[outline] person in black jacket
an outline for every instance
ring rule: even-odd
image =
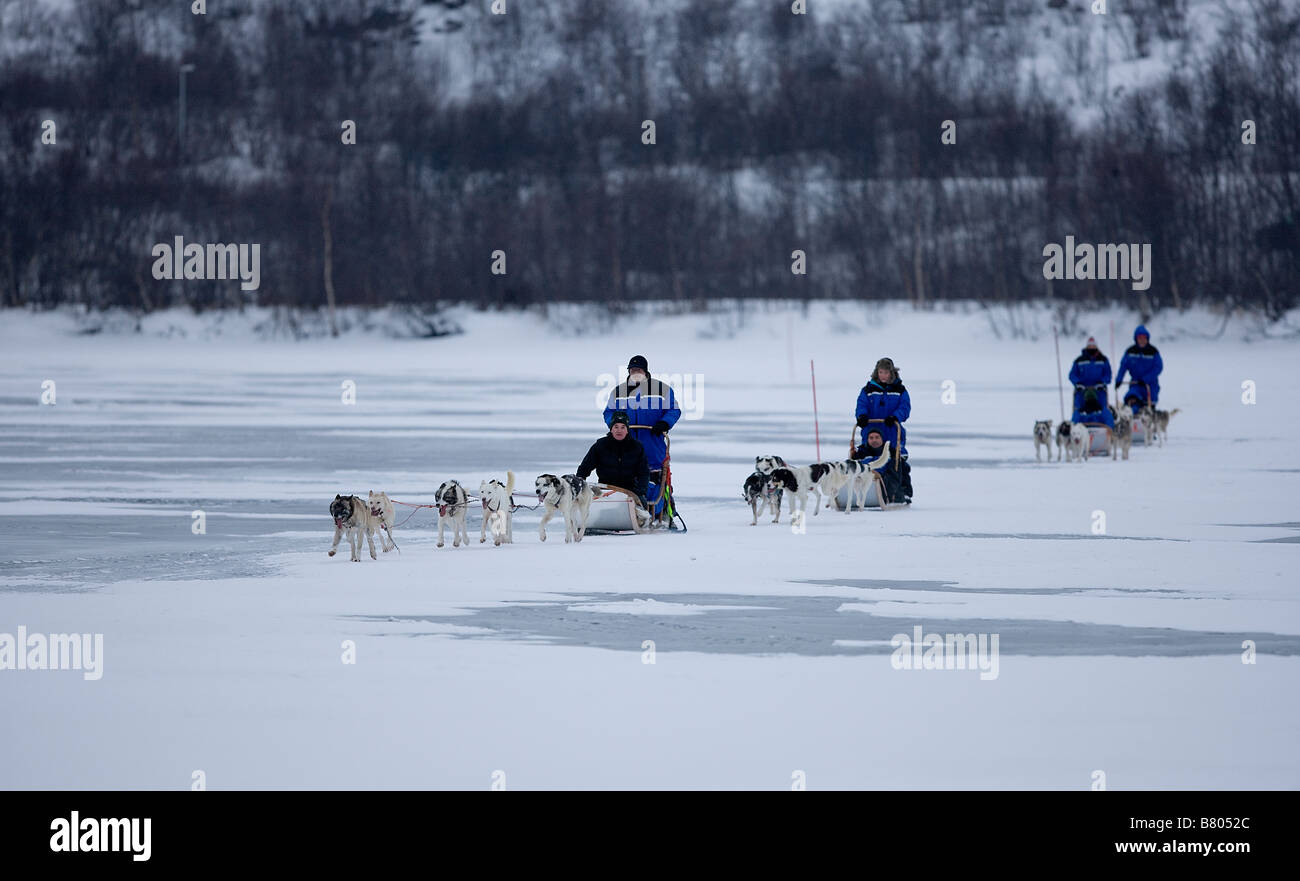
[[[594,469],[600,482],[632,491],[640,501],[642,507],[649,508],[646,499],[649,475],[647,456],[642,444],[629,435],[629,418],[626,411],[616,411],[611,417],[609,433],[596,441],[590,448],[576,472],[579,479],[586,480]]]

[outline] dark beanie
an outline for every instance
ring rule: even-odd
[[[627,366],[629,370],[636,368],[640,368],[648,373],[648,362],[644,355],[635,355],[630,360]]]
[[[611,417],[610,424],[611,429],[615,423],[621,423],[626,426],[630,425],[628,414],[624,411],[620,410],[614,412]]]

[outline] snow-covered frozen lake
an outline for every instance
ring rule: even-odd
[[[372,334],[295,343],[197,335],[198,323],[179,319],[188,336],[74,336],[62,316],[0,315],[0,633],[103,633],[103,678],[87,681],[79,671],[1,670],[0,787],[187,788],[200,770],[211,788],[467,787],[548,788],[788,788],[801,770],[809,787],[1089,788],[1100,769],[1110,788],[1300,787],[1300,612],[1295,573],[1300,554],[1297,341],[1203,333],[1218,326],[1205,315],[1151,322],[1166,363],[1161,404],[1180,408],[1165,448],[1134,448],[1129,462],[1035,463],[1032,421],[1059,415],[1051,338],[998,340],[982,316],[817,305],[808,314],[752,313],[741,324],[688,316],[622,324],[596,335],[565,336],[565,321],[465,312],[463,336],[400,341]],[[399,501],[424,502],[452,476],[471,488],[512,468],[524,493],[539,472],[569,473],[602,430],[601,385],[635,353],[646,353],[653,373],[685,376],[697,407],[672,431],[674,480],[687,534],[595,537],[566,547],[561,526],[540,543],[537,512],[518,512],[513,546],[479,545],[477,511],[470,514],[471,547],[435,549],[432,516],[422,508],[396,533],[402,550],[356,564],[327,556],[333,494],[383,489]],[[822,459],[844,456],[857,392],[881,354],[896,358],[914,401],[909,437],[917,499],[911,510],[810,516],[804,532],[751,519],[739,489],[759,453],[805,463],[816,457],[807,361],[816,358]],[[895,669],[891,637],[923,632],[998,635],[998,671]],[[1116,363],[1132,329],[1131,316],[1116,315],[1116,350],[1110,352],[1107,315],[1090,328]],[[55,382],[55,404],[40,404],[45,381]],[[193,511],[205,512],[206,534],[192,532]],[[943,382],[954,380],[955,402],[940,403]],[[1241,402],[1245,380],[1256,386],[1257,404]],[[343,382],[355,382],[355,405],[342,403]],[[1065,363],[1082,342],[1062,340]]]

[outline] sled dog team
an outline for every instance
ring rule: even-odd
[[[1089,337],[1084,348],[1073,363],[1068,377],[1074,389],[1073,413],[1071,419],[1060,424],[1054,436],[1057,449],[1057,462],[1064,453],[1066,461],[1085,461],[1089,456],[1091,442],[1087,425],[1104,425],[1108,430],[1108,452],[1112,459],[1127,458],[1136,432],[1142,432],[1146,444],[1150,446],[1153,439],[1162,446],[1167,437],[1169,421],[1179,410],[1166,411],[1157,408],[1163,362],[1160,353],[1150,342],[1150,333],[1144,325],[1138,325],[1134,332],[1134,344],[1125,351],[1114,383],[1117,399],[1126,374],[1130,377],[1129,388],[1118,409],[1106,402],[1108,387],[1112,377],[1110,362],[1098,348],[1095,338]],[[1041,450],[1046,447],[1049,462],[1052,458],[1052,420],[1037,420],[1033,430],[1036,461],[1041,461]]]
[[[334,541],[327,555],[335,556],[341,538],[346,534],[351,552],[351,561],[359,562],[363,540],[368,543],[371,559],[377,559],[373,538],[378,532],[384,553],[397,547],[392,538],[395,526],[393,503],[385,492],[373,492],[364,500],[354,495],[337,495],[329,507],[335,526]],[[599,484],[589,483],[573,474],[562,475],[542,474],[535,479],[535,494],[544,511],[538,528],[541,541],[547,538],[546,525],[558,512],[565,522],[565,542],[580,542],[584,536],[590,505],[600,490]],[[505,483],[494,478],[481,482],[478,497],[483,513],[479,543],[485,543],[490,529],[494,546],[512,542],[514,473],[508,471]],[[470,544],[466,521],[471,499],[464,485],[455,480],[447,480],[435,492],[435,503],[438,510],[438,548],[445,547],[445,532],[450,526],[454,547]]]
[[[1161,447],[1167,439],[1169,422],[1181,410],[1177,408],[1170,411],[1161,410],[1149,404],[1141,406],[1136,415],[1124,410],[1117,411],[1110,407],[1113,425],[1110,430],[1108,450],[1103,455],[1128,460],[1135,433],[1140,432],[1147,446],[1151,446],[1153,440]],[[1056,432],[1052,432],[1053,420],[1035,420],[1033,432],[1036,461],[1042,461],[1042,450],[1046,449],[1048,461],[1052,461],[1052,441],[1055,437],[1056,461],[1083,461],[1089,457],[1090,437],[1088,429],[1083,423],[1067,421],[1061,423]]]

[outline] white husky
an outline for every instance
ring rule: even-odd
[[[495,479],[481,482],[479,491],[483,512],[483,520],[480,532],[480,543],[486,542],[486,530],[491,526],[495,546],[500,546],[503,542],[512,544],[512,495],[515,484],[515,476],[512,471],[507,471],[507,481],[503,484]]]
[[[371,516],[377,521],[382,548],[385,553],[397,547],[392,537],[392,533],[395,517],[393,504],[385,492],[378,492],[370,491],[368,499]]]

